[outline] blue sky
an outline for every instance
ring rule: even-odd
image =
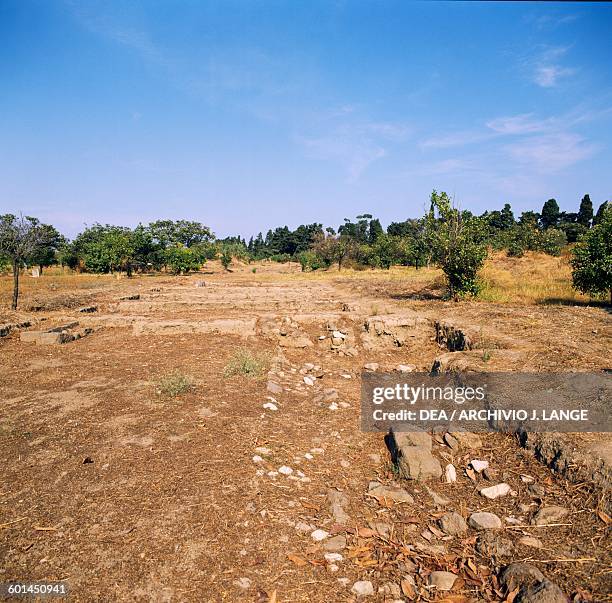
[[[478,212],[510,202],[516,212],[539,208],[548,197],[556,197],[563,209],[575,211],[582,195],[588,192],[596,205],[612,197],[612,4],[379,2],[171,1],[0,0],[0,213],[22,211],[52,223],[71,236],[93,222],[133,225],[161,218],[190,218],[209,224],[218,235],[255,234],[271,227],[319,221],[336,227],[345,218],[369,211],[387,223],[421,215],[433,188],[453,194],[458,205]]]

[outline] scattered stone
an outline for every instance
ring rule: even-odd
[[[413,497],[404,489],[398,486],[384,486],[374,481],[375,486],[370,488],[367,495],[375,498],[378,500],[387,499],[397,503],[408,503],[410,504],[415,503]]]
[[[119,301],[130,301],[139,300],[140,298],[140,294],[133,294],[135,295],[130,295],[118,298],[121,300]]]
[[[397,366],[397,372],[404,373],[409,373],[414,372],[417,368],[416,366],[411,364],[407,365],[403,364],[401,364]]]
[[[333,402],[329,405],[328,409],[333,411],[338,410],[339,406],[334,402]]]
[[[353,584],[351,591],[358,596],[369,596],[374,594],[374,589],[372,583],[369,581],[358,581]]]
[[[196,288],[200,288],[206,286],[206,285],[205,281],[199,280],[194,283],[194,285]]]
[[[480,490],[480,494],[485,497],[492,500],[505,496],[511,492],[511,487],[506,483],[501,483],[494,486],[484,488]]]
[[[392,431],[393,444],[397,450],[401,450],[403,447],[418,446],[431,450],[432,448],[432,437],[427,433],[419,431],[407,432],[400,432]]]
[[[311,460],[315,458],[314,457],[313,455],[309,453],[305,453],[304,456],[307,460]]]
[[[445,475],[446,483],[453,483],[457,481],[457,476],[455,467],[451,464],[448,464],[445,469]]]
[[[339,562],[343,560],[343,556],[341,554],[337,553],[325,553],[324,557],[327,561],[331,563],[335,562]]]
[[[251,588],[251,580],[246,577],[242,577],[235,581],[234,580],[234,584],[240,588],[244,590],[247,590]]]
[[[440,463],[425,446],[406,446],[401,448],[401,455],[399,459],[399,467],[402,475],[408,479],[423,480],[431,478],[439,478],[442,474],[442,469]]]
[[[399,585],[391,582],[387,582],[381,586],[378,590],[378,592],[380,595],[393,597],[395,600],[399,600],[401,596],[401,590]],[[389,599],[385,599],[386,602]]]
[[[296,523],[295,528],[298,532],[304,532],[302,533],[312,532],[315,528],[315,526],[313,526],[304,522],[300,522]]]
[[[254,455],[252,458],[253,462],[258,463],[263,462],[264,459],[260,456],[258,455]]]
[[[443,437],[445,443],[454,451],[458,450],[460,447],[459,441],[453,436],[449,433],[445,433]]]
[[[534,517],[531,524],[540,526],[559,522],[569,514],[569,510],[563,507],[557,506],[548,506],[540,509]]]
[[[479,473],[489,468],[489,462],[485,460],[472,460],[470,463],[471,468],[476,472]]]
[[[528,484],[536,482],[535,481],[535,479],[531,476],[523,474],[521,474],[520,477],[521,481]]]
[[[366,363],[363,368],[367,371],[374,372],[378,370],[379,366],[379,364],[377,363]]]
[[[328,539],[323,545],[325,550],[332,552],[337,552],[341,551],[345,549],[347,545],[346,537],[342,535],[338,535]]]
[[[278,473],[282,474],[287,476],[292,474],[293,473],[293,469],[290,467],[286,466],[282,466],[278,469]]]
[[[277,411],[278,409],[278,408],[275,404],[271,402],[268,402],[263,404],[263,408],[266,409],[273,411]]]
[[[503,571],[500,576],[500,584],[510,592],[518,588],[527,587],[543,581],[545,578],[541,571],[536,566],[521,562],[515,562],[508,565]]]
[[[429,586],[434,587],[438,590],[443,591],[447,591],[451,590],[457,578],[457,575],[450,572],[444,571],[434,571],[429,575],[428,582]]]
[[[266,456],[271,454],[271,450],[265,447],[257,447],[254,451],[262,455]]]
[[[447,534],[453,536],[464,534],[468,528],[467,523],[461,515],[455,512],[450,512],[443,515],[439,520],[439,524],[442,530]]]
[[[482,448],[483,444],[481,438],[477,434],[469,432],[451,432],[451,434],[459,443],[461,447],[468,449],[477,449]]]
[[[83,307],[78,310],[81,313],[93,313],[98,311],[98,306],[92,305],[94,306],[89,306]]]
[[[544,580],[532,586],[525,586],[521,588],[514,600],[517,603],[567,603],[568,599],[560,588],[551,581],[544,579]]]
[[[426,490],[431,497],[435,505],[441,507],[445,507],[450,504],[451,501],[443,497],[429,487],[425,486]]]
[[[310,386],[314,385],[315,381],[315,380],[313,377],[309,376],[304,376],[303,379],[304,383],[309,386]]]
[[[311,533],[311,538],[316,541],[321,541],[326,539],[329,535],[326,531],[321,529],[317,529]]]
[[[283,392],[283,390],[282,386],[274,382],[270,381],[267,384],[267,391],[274,394],[279,394]]]
[[[333,388],[326,388],[323,392],[324,400],[330,402],[338,399],[339,395],[337,389]]]
[[[498,516],[489,512],[477,512],[471,514],[468,520],[469,525],[473,528],[478,530],[497,529],[502,529],[502,522]]]
[[[347,587],[350,581],[348,578],[344,577],[342,578],[338,578],[338,581],[342,586]]]
[[[540,485],[536,483],[532,483],[527,486],[527,489],[529,493],[529,494],[535,497],[541,498],[545,496],[546,492],[545,488]]]
[[[533,548],[539,549],[543,548],[543,543],[538,539],[532,536],[524,536],[518,540],[518,544],[528,547]]]
[[[349,501],[345,494],[335,489],[329,489],[327,492],[327,499],[330,506],[330,510],[336,522],[340,524],[345,524],[351,519],[344,510],[344,506],[348,505]]]
[[[334,330],[332,333],[332,338],[336,339],[345,340],[347,336],[346,334],[338,330]]]

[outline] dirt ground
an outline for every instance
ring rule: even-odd
[[[370,581],[374,591],[367,601],[513,601],[498,581],[499,570],[514,560],[531,563],[575,601],[609,601],[612,596],[607,488],[547,467],[509,435],[482,434],[480,447],[452,449],[440,438],[434,439],[433,454],[457,467],[458,482],[409,482],[398,478],[381,434],[361,433],[359,423],[360,374],[365,363],[377,362],[383,371],[410,364],[427,372],[440,357],[444,368],[476,366],[484,370],[561,371],[610,369],[611,319],[607,308],[582,305],[529,305],[440,301],[431,289],[413,289],[380,273],[370,278],[300,274],[297,265],[241,266],[228,274],[212,263],[205,272],[190,276],[82,277],[50,280],[34,294],[26,290],[23,312],[5,312],[0,323],[32,323],[0,339],[0,581],[67,580],[73,601],[345,602],[358,600],[352,589],[356,581]],[[447,536],[436,523],[449,510],[468,518],[475,511],[490,511],[502,518],[502,530]],[[57,346],[20,341],[20,333],[70,324],[84,337]],[[237,351],[245,349],[269,364],[261,376],[226,375],[225,368]],[[455,325],[469,338],[470,346],[451,352],[436,339],[435,323]],[[373,482],[404,487],[415,502],[398,504],[369,494]],[[193,387],[173,398],[160,392],[160,379],[174,371],[191,378]],[[550,504],[570,509],[565,519],[543,528],[529,523],[539,509]],[[459,576],[451,592],[438,592],[429,586],[430,573],[448,569]],[[493,481],[469,478],[463,470],[472,458],[488,460]],[[502,480],[518,494],[488,501],[477,490]],[[607,435],[576,438],[576,446],[597,444],[604,457],[611,445]],[[394,326],[378,332],[363,325],[392,320]],[[347,336],[339,347],[332,347],[331,335],[337,328]],[[344,516],[334,513],[333,500],[340,499]],[[316,542],[311,532],[327,531],[327,538]],[[539,541],[538,548],[524,544],[526,535]],[[79,312],[86,305],[96,305],[95,312]]]

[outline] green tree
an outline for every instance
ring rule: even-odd
[[[165,264],[172,269],[175,274],[185,274],[191,271],[197,271],[203,263],[199,254],[194,248],[189,248],[179,243],[166,248],[163,253]]]
[[[610,201],[604,201],[599,207],[595,216],[593,220],[593,225],[596,225],[600,223],[605,213],[609,207],[610,207],[611,203]]]
[[[229,270],[229,266],[231,265],[232,257],[230,250],[226,247],[222,251],[220,259],[222,265],[226,271]]]
[[[20,270],[29,257],[39,248],[47,244],[48,229],[41,227],[38,219],[27,216],[16,216],[12,214],[0,215],[0,255],[9,258],[12,264],[13,276],[13,294],[11,308],[17,310],[19,291],[19,282]]]
[[[612,305],[612,207],[608,206],[602,213],[599,223],[587,232],[573,250],[573,257],[571,261],[573,270],[572,277],[574,287],[584,293],[595,295],[607,294]]]
[[[45,267],[56,263],[58,251],[65,242],[65,238],[52,226],[47,224],[39,224],[38,227],[40,235],[34,248],[26,260],[29,265],[38,265],[41,276]]]
[[[431,196],[431,207],[427,219],[427,227],[432,245],[435,260],[441,267],[446,277],[450,295],[453,299],[460,295],[477,292],[477,275],[487,256],[487,248],[485,242],[485,232],[482,219],[474,217],[453,207],[447,194],[443,192],[438,194],[434,189]]]
[[[578,213],[577,220],[578,223],[587,228],[589,228],[591,224],[593,217],[593,205],[589,195],[585,194],[581,201]]]
[[[560,217],[560,212],[559,207],[557,202],[553,197],[544,203],[541,214],[541,224],[544,229],[557,227]]]

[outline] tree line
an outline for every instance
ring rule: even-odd
[[[362,214],[353,219],[347,219],[336,229],[317,223],[298,226],[294,231],[284,225],[246,240],[238,235],[217,240],[209,227],[198,222],[185,220],[161,220],[132,228],[97,224],[87,227],[70,242],[53,227],[34,218],[7,214],[0,217],[0,267],[12,268],[14,283],[13,308],[17,306],[19,273],[24,267],[38,266],[41,273],[44,267],[57,264],[81,271],[100,273],[123,271],[127,273],[164,270],[179,274],[198,270],[210,259],[218,258],[227,270],[234,258],[248,262],[257,260],[298,261],[304,271],[346,266],[388,268],[394,265],[421,267],[435,264],[444,271],[451,297],[477,292],[477,272],[485,261],[489,249],[506,250],[509,256],[521,257],[528,249],[558,256],[565,245],[575,243],[573,255],[574,283],[578,289],[593,294],[609,293],[612,288],[610,217],[612,209],[609,201],[603,202],[595,213],[588,193],[581,199],[577,213],[561,212],[556,199],[547,199],[540,212],[525,211],[516,219],[510,205],[478,215],[455,207],[447,194],[433,191],[428,212],[421,218],[391,223],[386,230],[372,214]]]

